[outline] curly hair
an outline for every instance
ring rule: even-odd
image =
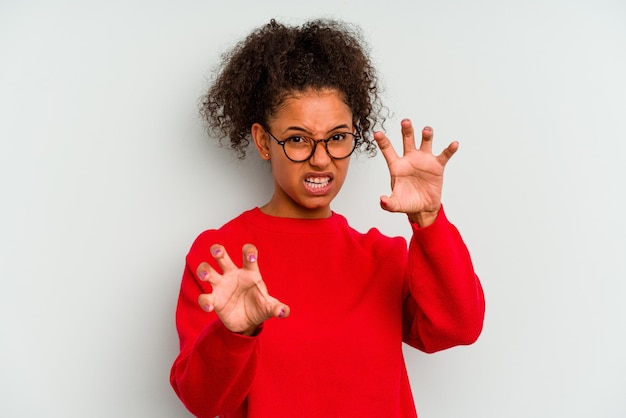
[[[311,88],[317,90],[329,88],[339,91],[352,112],[355,125],[362,135],[356,150],[372,155],[376,154],[376,146],[370,128],[384,121],[375,70],[368,55],[368,51],[358,28],[333,20],[314,20],[297,27],[292,27],[281,24],[272,19],[269,23],[255,30],[230,51],[222,55],[222,63],[217,67],[214,80],[206,95],[202,98],[200,112],[206,123],[209,134],[219,139],[221,145],[227,139],[231,148],[243,159],[251,139],[250,127],[257,122],[265,127],[289,95]]]

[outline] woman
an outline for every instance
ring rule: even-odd
[[[481,333],[485,302],[467,250],[456,228],[449,223],[440,204],[444,166],[459,147],[455,141],[438,156],[432,155],[432,128],[421,130],[421,145],[416,147],[412,122],[403,119],[401,126],[405,155],[398,156],[385,134],[369,130],[381,120],[375,73],[356,32],[335,21],[312,21],[300,27],[287,27],[273,21],[252,33],[225,56],[223,64],[202,105],[211,132],[230,141],[230,146],[243,158],[251,141],[260,157],[271,164],[275,192],[266,204],[246,211],[218,229],[205,231],[196,239],[187,257],[177,309],[177,322],[182,349],[171,370],[171,385],[189,410],[199,417],[416,417],[416,413],[402,353],[402,342],[428,353],[474,342]],[[345,218],[331,210],[331,204],[346,178],[351,154],[355,151],[373,154],[377,143],[389,167],[393,194],[380,197],[383,210],[406,213],[413,234],[408,247],[404,237],[389,238],[373,228],[363,235],[350,227]]]

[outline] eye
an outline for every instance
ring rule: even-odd
[[[342,141],[346,140],[347,134],[345,133],[337,133],[330,137],[329,139],[331,142],[335,142]]]
[[[300,136],[293,136],[286,139],[286,142],[293,145],[305,145],[309,144],[311,140],[309,138]]]

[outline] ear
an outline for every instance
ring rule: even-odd
[[[264,128],[258,123],[254,123],[251,128],[251,134],[258,152],[261,158],[265,160],[270,160],[271,156],[270,149],[270,140]]]

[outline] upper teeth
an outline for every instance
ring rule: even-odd
[[[329,177],[317,177],[315,178],[310,178],[306,179],[307,182],[319,184],[327,183],[331,180],[330,179]]]
[[[309,178],[305,180],[309,185],[309,187],[316,188],[320,188],[324,187],[328,185],[330,181],[330,177],[315,177],[313,178]]]

